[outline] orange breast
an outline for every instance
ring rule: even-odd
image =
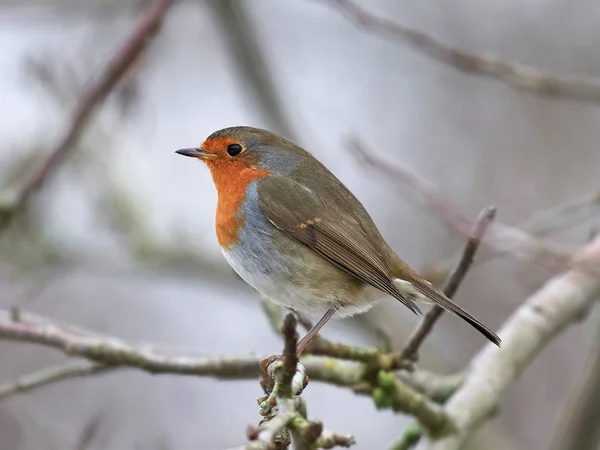
[[[240,160],[207,160],[206,162],[211,172],[218,194],[218,200],[216,216],[216,231],[218,241],[221,247],[228,248],[239,242],[239,230],[244,226],[244,216],[240,209],[245,197],[249,183],[271,174],[268,170],[248,167]]]

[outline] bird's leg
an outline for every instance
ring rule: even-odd
[[[322,328],[333,316],[337,311],[339,307],[330,307],[323,316],[306,334],[297,344],[297,356],[300,357],[303,352],[310,342],[318,333]]]
[[[339,307],[333,307],[328,309],[321,319],[315,324],[297,344],[296,349],[297,357],[300,357],[303,352],[310,342],[319,332],[323,327],[333,316],[337,311]],[[266,393],[269,382],[268,371],[269,364],[275,360],[280,359],[283,355],[274,355],[260,360],[260,366],[263,373],[263,377],[261,382]]]

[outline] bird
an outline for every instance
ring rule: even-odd
[[[198,159],[208,167],[217,191],[217,202],[215,224],[217,241],[227,262],[244,281],[268,299],[293,310],[322,317],[297,344],[298,356],[332,317],[343,318],[366,312],[382,298],[392,297],[416,314],[422,313],[417,303],[435,304],[461,318],[499,347],[502,341],[496,334],[408,266],[386,242],[365,207],[346,186],[313,155],[290,140],[267,130],[246,126],[233,126],[214,131],[199,146],[175,150],[177,154]]]

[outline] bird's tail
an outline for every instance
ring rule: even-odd
[[[398,279],[394,280],[396,285],[402,293],[414,300],[429,302],[436,304],[459,317],[475,328],[489,340],[500,347],[501,339],[492,331],[484,325],[477,319],[450,299],[428,282],[415,275],[409,280]]]

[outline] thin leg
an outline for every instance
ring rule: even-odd
[[[321,319],[317,322],[297,344],[297,356],[300,357],[302,353],[311,341],[318,333],[323,327],[333,316],[336,312],[338,308],[337,307],[333,307],[328,309]]]

